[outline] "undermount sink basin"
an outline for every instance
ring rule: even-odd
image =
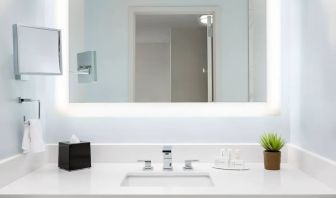
[[[140,173],[128,173],[122,181],[121,186],[132,187],[209,187],[214,186],[211,178],[208,173],[194,172],[188,172],[190,173],[184,172],[142,172]]]

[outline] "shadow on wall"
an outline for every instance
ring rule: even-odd
[[[334,140],[336,140],[336,119],[335,115],[336,103],[336,80],[335,76],[336,72],[336,1],[330,0],[322,0],[318,1],[312,0],[300,0],[302,28],[301,26],[301,45],[300,49],[301,53],[301,72],[297,75],[300,80],[298,118],[299,124],[295,131],[292,131],[295,137],[294,141],[306,148],[325,156],[336,160],[336,156]]]

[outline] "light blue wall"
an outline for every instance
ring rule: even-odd
[[[17,97],[20,96],[44,99],[44,92],[46,88],[46,81],[42,78],[35,77],[28,81],[18,81],[14,80],[13,71],[13,63],[12,24],[16,23],[29,25],[44,26],[47,20],[45,16],[45,5],[50,0],[0,0],[0,159],[8,157],[21,152],[20,148],[23,130],[23,115],[27,115],[28,118],[36,116],[35,112],[36,108],[32,105],[21,105],[17,103]]]
[[[22,106],[16,103],[16,97],[21,96],[41,98],[44,102],[42,108],[48,110],[42,114],[49,116],[46,122],[48,142],[53,143],[69,138],[72,133],[78,134],[81,138],[94,142],[117,143],[133,142],[138,143],[151,143],[180,142],[189,143],[202,142],[257,142],[260,135],[266,131],[277,131],[288,140],[290,136],[292,142],[329,158],[336,160],[336,123],[335,111],[336,107],[336,65],[336,6],[334,0],[286,0],[284,4],[284,59],[282,71],[282,112],[280,116],[239,118],[82,118],[67,117],[58,113],[55,106],[53,83],[45,78],[33,78],[27,82],[18,82],[13,79],[12,70],[12,35],[11,24],[18,23],[43,26],[48,24],[45,8],[47,0],[0,0],[0,128],[0,159],[19,153],[22,134],[22,117],[24,113]],[[289,105],[291,110],[289,115]]]
[[[187,117],[189,118],[172,117],[162,118],[148,117],[144,118],[132,117],[106,117],[102,118],[84,117],[73,117],[61,114],[55,108],[55,99],[51,90],[47,115],[47,142],[52,143],[69,139],[72,134],[77,134],[81,139],[98,143],[221,143],[225,142],[232,143],[258,143],[260,135],[268,131],[276,131],[289,141],[290,134],[289,130],[288,107],[289,92],[290,82],[287,74],[291,68],[284,65],[281,71],[284,73],[282,81],[282,99],[281,114],[276,116],[252,117],[227,117],[215,118],[209,117],[199,118]],[[93,4],[102,6],[102,13],[106,13],[111,12],[112,17],[103,15],[109,19],[112,26],[108,32],[100,31],[96,33],[100,36],[116,36],[109,43],[112,47],[110,57],[112,61],[111,68],[113,72],[117,68],[121,68],[122,75],[126,75],[128,63],[128,36],[127,30],[128,26],[127,17],[128,9],[127,5],[138,5],[141,3],[148,5],[158,4],[158,0],[90,0]],[[237,40],[245,31],[239,33],[234,29],[227,27],[243,27],[242,23],[235,26],[236,19],[241,13],[236,12],[236,8],[241,10],[241,6],[246,5],[246,0],[168,0],[160,5],[171,5],[176,2],[182,5],[186,5],[191,2],[195,5],[205,5],[212,6],[221,5],[220,10],[222,18],[221,24],[232,24],[234,25],[222,26],[221,33],[229,36],[221,41],[225,45],[230,45],[245,46],[244,40]],[[219,55],[223,63],[227,64],[234,68],[238,65],[246,65],[245,60],[240,60],[240,52],[238,47],[234,49],[227,48]],[[127,87],[127,81],[123,80],[119,75],[115,78],[123,88]],[[114,8],[112,2],[119,2],[120,6]],[[107,24],[107,23],[97,24],[97,28]],[[235,68],[237,73],[242,72],[239,68]],[[225,79],[233,80],[230,78],[222,78]],[[103,17],[101,21],[106,21]],[[227,73],[223,75],[228,75],[231,73]]]
[[[55,106],[56,102],[52,79],[49,82],[50,77],[34,78],[28,82],[18,82],[13,80],[11,68],[12,68],[11,56],[12,52],[11,27],[11,23],[25,23],[35,25],[39,25],[50,24],[45,20],[44,15],[50,15],[50,10],[44,14],[44,3],[50,0],[0,0],[0,65],[1,69],[0,76],[0,125],[1,129],[0,136],[0,159],[18,153],[22,136],[22,119],[23,111],[20,105],[16,104],[15,99],[18,95],[40,98],[43,102],[46,129],[46,138],[48,143],[54,143],[68,139],[73,134],[77,134],[81,139],[91,141],[94,143],[206,143],[241,142],[245,143],[252,142],[258,142],[260,135],[266,131],[278,131],[284,138],[289,139],[288,105],[289,91],[289,82],[288,75],[283,75],[282,86],[282,111],[279,116],[222,118],[214,118],[210,117],[202,118],[180,118],[176,117],[162,118],[108,118],[94,118],[88,117],[84,118],[70,117],[59,113]],[[220,11],[235,15],[234,11],[229,7],[225,7]],[[283,69],[283,73],[288,74],[290,68],[284,65]],[[234,4],[237,0],[225,0],[229,5]],[[126,47],[123,47],[120,52],[127,53]],[[116,29],[121,25],[127,25],[117,23]],[[120,55],[127,58],[125,54]],[[142,1],[133,1],[133,3],[138,2]]]
[[[331,159],[336,160],[336,118],[335,114],[336,108],[336,13],[336,1],[332,0],[287,0],[284,10],[287,10],[285,31],[287,36],[287,45],[283,48],[292,50],[286,52],[287,63],[292,66],[292,79],[291,114],[291,137],[293,143]]]

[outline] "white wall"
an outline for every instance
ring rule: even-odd
[[[284,73],[282,81],[282,101],[281,114],[277,116],[253,117],[229,117],[214,118],[210,117],[198,118],[187,118],[173,117],[161,118],[149,117],[145,118],[129,117],[112,118],[108,117],[104,118],[96,118],[86,117],[82,118],[72,117],[59,113],[55,107],[56,102],[52,90],[50,92],[49,107],[47,113],[47,139],[49,143],[53,143],[67,139],[73,134],[78,134],[81,139],[91,141],[97,143],[219,143],[217,142],[241,143],[258,142],[260,135],[267,131],[276,131],[287,139],[290,137],[289,129],[288,110],[289,86],[288,67],[284,65],[282,71]],[[231,49],[223,50],[221,56],[222,64],[227,64],[232,66],[237,65],[246,64],[245,60],[238,58],[239,46],[245,46],[246,42],[239,39],[243,35],[237,34],[237,27],[248,27],[243,24],[236,24],[235,19],[243,13],[237,13],[233,11],[236,8],[246,5],[246,0],[213,0],[209,1],[199,0],[194,0],[194,5],[217,5],[226,4],[220,8],[221,12],[221,23],[234,24],[236,28],[228,28],[222,27],[221,33],[229,37],[222,37],[221,42],[228,44],[236,45],[238,49]],[[127,44],[128,36],[125,32],[127,29],[128,24],[119,20],[121,18],[127,18],[127,1],[132,5],[143,2],[156,4],[158,2],[153,0],[129,1],[120,0],[121,7],[111,7],[108,1],[96,1],[107,6],[102,6],[102,13],[107,9],[112,13],[118,14],[119,17],[114,17],[110,18],[114,28],[113,34],[107,33],[103,33],[118,38],[111,43],[120,47],[112,50],[113,67],[126,67],[128,58],[128,46]],[[165,1],[160,5],[171,5],[177,2],[184,5],[191,1],[183,0]],[[245,31],[238,31],[243,34],[247,37],[244,33]],[[246,72],[238,69],[237,72]],[[231,77],[228,80],[236,80]]]
[[[50,4],[50,0],[32,0],[28,1],[22,0],[0,0],[0,72],[0,152],[0,159],[16,154],[22,150],[20,148],[23,130],[23,115],[25,115],[29,118],[33,118],[37,116],[36,108],[35,104],[17,104],[17,97],[21,96],[26,97],[37,98],[42,100],[42,109],[45,109],[45,96],[48,80],[43,77],[31,77],[29,81],[18,81],[14,80],[13,69],[13,57],[12,24],[16,23],[21,24],[37,26],[47,26],[51,25],[49,20],[50,10],[45,8]],[[44,116],[44,110],[41,115]]]
[[[326,157],[336,160],[336,118],[335,114],[336,106],[336,80],[335,76],[336,72],[336,1],[332,0],[286,0],[284,10],[288,10],[285,21],[285,28],[287,44],[283,49],[291,49],[286,52],[285,60],[292,69],[292,77],[291,81],[293,82],[291,110],[291,124],[292,142],[312,151],[316,152]]]

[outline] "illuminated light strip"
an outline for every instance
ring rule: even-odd
[[[62,29],[63,49],[63,67],[64,75],[57,78],[55,85],[56,96],[55,103],[57,110],[65,116],[82,117],[257,117],[273,115],[277,115],[280,113],[281,99],[281,4],[280,0],[267,0],[267,47],[268,51],[267,58],[267,103],[146,103],[142,104],[128,103],[69,103],[69,48],[69,34],[68,30],[69,20],[68,11],[69,9],[68,0],[57,0],[55,5],[56,13],[56,20],[58,28]]]
[[[63,113],[65,113],[70,110],[69,109],[70,104],[69,103],[69,60],[69,27],[68,29],[69,23],[69,5],[68,0],[58,0],[53,2],[55,2],[55,16],[56,26],[60,29],[62,30],[62,49],[63,75],[56,78],[55,85],[55,105],[57,110]]]
[[[267,60],[267,103],[271,111],[276,111],[280,114],[281,102],[281,67],[282,63],[281,56],[282,45],[281,12],[281,0],[267,0]]]

